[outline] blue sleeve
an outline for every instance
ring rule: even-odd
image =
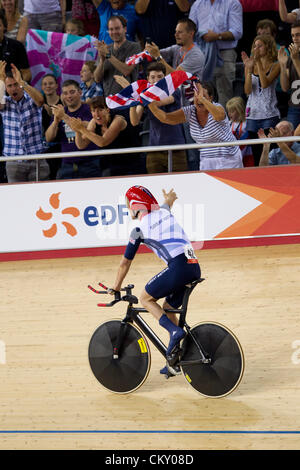
[[[137,228],[133,229],[130,235],[128,244],[125,251],[124,256],[126,258],[130,260],[132,260],[134,257],[139,247],[139,246],[143,241],[143,235],[141,230],[137,227]]]

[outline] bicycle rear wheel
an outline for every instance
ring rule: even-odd
[[[240,343],[234,334],[226,327],[217,323],[204,323],[204,322],[192,327],[191,332],[195,339],[201,346],[204,351],[211,359],[211,363],[199,363],[183,365],[181,367],[184,376],[188,383],[201,394],[207,397],[217,398],[226,396],[232,392],[238,385],[242,379],[244,368],[244,355]],[[183,342],[183,353],[181,361],[199,361],[200,355],[197,345],[191,336],[187,335]]]
[[[125,324],[124,336],[120,348],[118,359],[113,358],[113,351],[118,339],[122,321],[118,320],[112,320],[104,323],[97,328],[90,341],[88,353],[90,366],[94,375],[100,384],[111,391],[116,393],[123,394],[132,392],[139,388],[145,381],[149,373],[151,362],[150,350],[145,337],[136,326],[129,323]]]

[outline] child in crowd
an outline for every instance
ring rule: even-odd
[[[244,140],[249,138],[248,133],[246,129],[246,116],[245,114],[246,106],[244,101],[241,97],[237,96],[227,101],[226,106],[226,110],[230,121],[231,129],[233,134],[237,140]],[[254,159],[252,151],[252,147],[249,145],[240,146],[243,158],[243,163],[244,167],[254,166]]]
[[[83,65],[80,74],[81,79],[80,86],[82,93],[82,101],[87,103],[94,97],[103,95],[103,90],[102,85],[94,80],[94,72],[96,68],[95,61],[86,61]]]
[[[65,33],[74,35],[79,36],[83,36],[85,35],[85,31],[84,26],[82,21],[78,19],[69,19],[66,23],[65,29]]]

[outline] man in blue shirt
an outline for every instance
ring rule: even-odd
[[[92,0],[98,13],[100,21],[99,37],[99,41],[103,40],[106,44],[110,44],[113,42],[108,32],[107,24],[110,17],[114,15],[117,16],[123,16],[127,20],[127,24],[126,39],[130,41],[135,41],[138,28],[138,18],[133,5],[128,4],[126,0]]]
[[[266,143],[263,145],[263,149],[260,161],[259,166],[278,165],[295,164],[300,163],[300,142],[277,142],[278,147],[273,149],[270,152],[270,144]],[[281,121],[276,125],[275,129],[271,129],[267,137],[273,138],[280,137],[288,137],[294,135],[294,128],[292,123],[288,121]],[[263,130],[260,130],[258,134],[260,138],[267,138]]]
[[[227,101],[233,97],[233,82],[235,78],[236,59],[237,55],[235,49],[239,40],[242,36],[243,32],[243,13],[242,6],[239,0],[196,0],[193,4],[190,11],[189,18],[196,23],[198,33],[196,38],[198,43],[204,52],[206,57],[206,65],[205,70],[206,74],[203,78],[207,81],[212,79],[207,75],[210,69],[215,82],[218,94],[218,102],[225,106]],[[217,56],[224,64],[216,61]]]

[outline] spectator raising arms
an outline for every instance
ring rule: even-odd
[[[149,121],[149,146],[170,145],[176,145],[185,144],[185,139],[182,126],[179,124],[175,126],[162,123],[153,115],[151,111],[146,108]],[[168,172],[168,151],[163,150],[158,152],[148,152],[146,161],[147,173],[159,173]],[[159,62],[151,62],[147,68],[147,80],[152,86],[161,79],[165,77],[166,69],[163,63]],[[157,106],[167,112],[175,111],[180,108],[180,90],[176,90],[172,95],[165,98],[158,102]],[[187,171],[187,163],[186,152],[183,150],[172,151],[172,171]],[[135,107],[130,107],[130,117],[131,125],[137,126],[140,122],[145,109],[141,104]]]
[[[288,108],[287,120],[293,123],[294,128],[297,128],[300,122],[300,110],[299,91],[300,65],[300,22],[295,22],[291,27],[292,44],[290,44],[289,49],[290,57],[284,47],[281,47],[278,52],[278,59],[280,66],[280,83],[283,91],[287,92],[291,92]]]
[[[277,104],[276,88],[277,80],[276,80],[280,73],[280,66],[277,60],[277,50],[275,41],[273,37],[269,35],[260,35],[255,38],[252,45],[252,49],[250,58],[245,52],[242,52],[242,59],[244,64],[245,78],[244,90],[248,98],[246,106],[247,129],[250,139],[257,139],[258,136],[257,131],[261,128],[268,132],[269,128],[276,126],[280,118],[280,113]],[[255,166],[258,166],[262,149],[261,146],[256,144],[252,148],[255,162]]]
[[[20,156],[20,160],[16,161],[6,161],[6,171],[8,183],[32,181],[36,180],[36,161],[32,160],[21,160],[22,156],[38,154],[43,153],[43,138],[41,118],[41,110],[44,102],[42,94],[36,89],[27,84],[22,78],[20,71],[12,64],[11,71],[6,72],[6,63],[0,60],[0,110],[2,115],[4,131],[4,144],[3,155],[7,157],[14,156]],[[49,175],[49,168],[46,160],[39,160],[38,164],[39,170],[39,177],[41,180],[48,179]],[[7,96],[3,96],[6,90]]]
[[[278,6],[280,18],[283,22],[290,23],[295,23],[295,22],[300,20],[300,8],[293,9],[290,13],[289,11],[288,13],[285,0],[279,0]]]
[[[28,20],[26,16],[20,14],[18,7],[18,0],[1,0],[0,4],[0,8],[3,8],[7,22],[7,29],[6,34],[5,32],[6,37],[17,40],[25,44],[26,36],[28,28]]]
[[[157,106],[157,101],[154,101],[148,105],[152,113],[162,122],[175,125],[186,121],[189,123],[191,135],[195,142],[201,144],[205,143],[228,142],[237,141],[231,131],[230,124],[223,107],[218,103],[213,102],[214,90],[210,84],[203,84],[197,83],[194,98],[194,105],[184,107],[176,111],[170,113],[166,113]],[[238,146],[223,147],[201,148],[200,153],[200,170],[205,170],[229,168],[239,168],[243,166],[241,152]]]

